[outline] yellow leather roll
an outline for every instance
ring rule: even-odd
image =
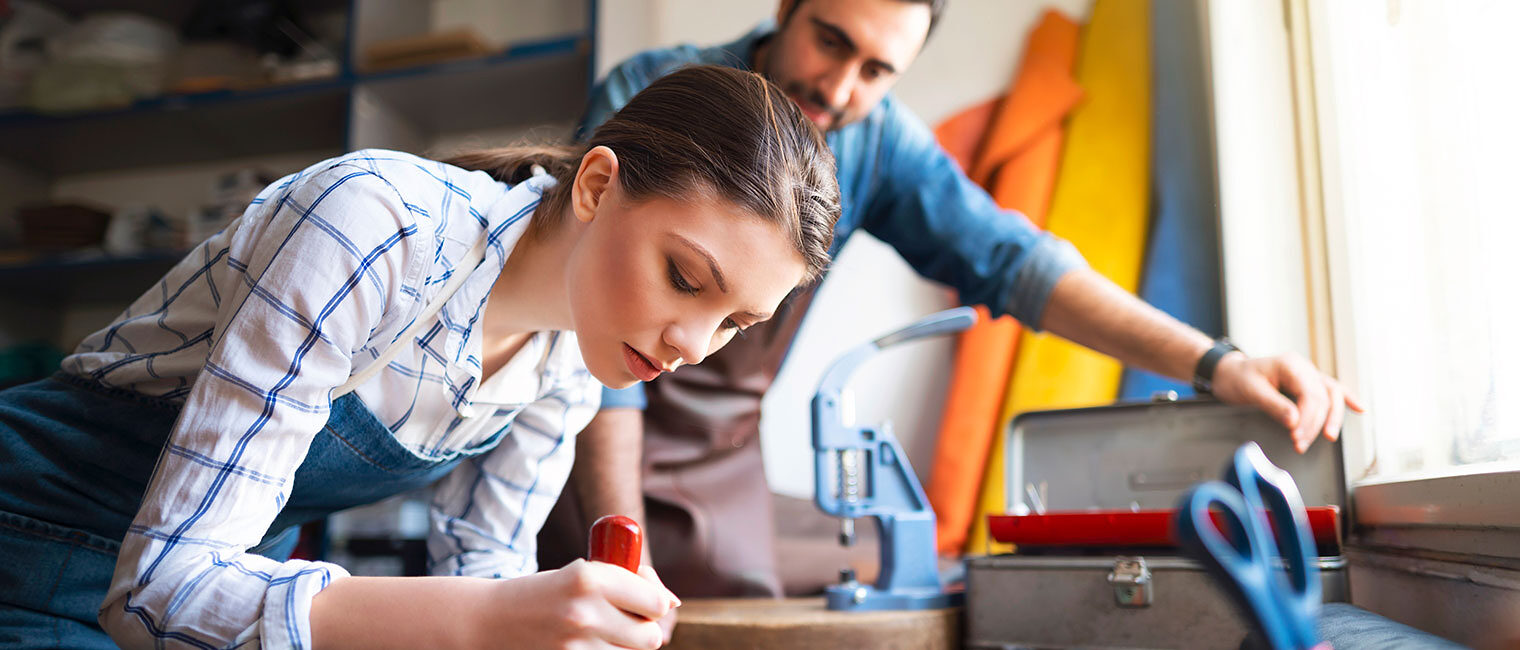
[[[1066,142],[1046,228],[1075,245],[1096,270],[1132,293],[1138,286],[1148,226],[1150,121],[1150,85],[1149,3],[1138,0],[1097,0],[1083,34],[1075,75],[1087,97],[1073,112],[1067,125]],[[1010,546],[989,544],[985,515],[1006,511],[1004,470],[1007,423],[1018,413],[1034,410],[1094,405],[1110,402],[1116,397],[1122,368],[1118,362],[1051,335],[1023,333],[999,421],[998,434],[984,474],[977,516],[966,546],[967,553],[1005,552]]]

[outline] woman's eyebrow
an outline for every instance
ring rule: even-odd
[[[688,239],[678,234],[672,234],[671,236],[678,241],[686,246],[705,260],[718,286],[723,293],[729,293],[724,276],[714,257],[704,248],[695,242]]]

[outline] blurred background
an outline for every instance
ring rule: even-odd
[[[1520,528],[1513,481],[1520,475],[1520,344],[1506,334],[1520,319],[1520,257],[1508,250],[1520,237],[1514,189],[1520,176],[1519,3],[1497,0],[1154,0],[1147,32],[1149,98],[1131,107],[1151,125],[1139,153],[1149,174],[1140,238],[1125,255],[1141,262],[1127,287],[1213,335],[1227,334],[1251,354],[1300,353],[1340,377],[1371,407],[1368,416],[1349,421],[1344,447],[1346,479],[1372,497],[1359,522],[1392,527],[1436,522],[1467,530]],[[66,352],[149,289],[189,247],[235,218],[264,184],[323,158],[370,146],[430,155],[527,139],[568,140],[595,79],[628,56],[656,46],[727,43],[776,13],[775,2],[752,0],[0,0],[0,387],[49,375]],[[958,304],[953,292],[917,277],[890,248],[862,232],[840,254],[765,405],[762,432],[768,477],[783,514],[811,512],[812,476],[807,407],[822,371],[842,351],[929,312]],[[935,32],[893,93],[945,140],[958,119],[986,122],[1016,78],[1030,33],[1049,10],[1082,24],[1101,0],[953,0]],[[890,350],[856,376],[859,420],[892,420],[923,483],[930,484],[956,342],[947,338]],[[426,506],[402,498],[366,514],[334,519],[326,534],[332,553],[355,555],[356,573],[415,573]],[[1154,389],[1188,389],[1131,373],[1101,400],[1146,399]],[[1150,280],[1164,276],[1194,279],[1167,287]],[[1107,251],[1083,249],[1089,260],[1103,266]]]

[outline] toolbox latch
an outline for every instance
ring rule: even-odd
[[[1130,557],[1120,556],[1115,559],[1113,571],[1106,578],[1113,589],[1116,602],[1120,607],[1147,607],[1153,602],[1153,588],[1150,574],[1143,557]]]

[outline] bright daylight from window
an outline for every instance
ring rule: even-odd
[[[1520,320],[1520,212],[1515,189],[1520,186],[1520,158],[1520,41],[1512,32],[1520,20],[1520,3],[1504,1],[1392,2],[1326,2],[1314,30],[1321,146],[1338,346],[1349,346],[1358,385],[1371,410],[1361,423],[1373,438],[1377,456],[1365,479],[1377,481],[1480,471],[1511,470],[1520,465],[1520,342],[1514,331]]]

